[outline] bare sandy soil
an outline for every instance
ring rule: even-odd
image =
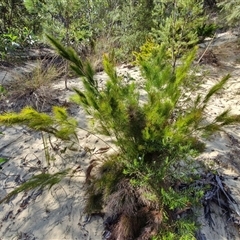
[[[17,240],[58,240],[62,239],[89,240],[102,240],[103,226],[103,219],[99,216],[93,216],[89,218],[84,212],[85,198],[85,179],[87,166],[92,159],[101,159],[102,155],[109,154],[113,149],[108,145],[111,145],[111,139],[97,137],[84,130],[79,130],[79,144],[75,152],[68,150],[64,153],[59,153],[64,149],[64,145],[56,139],[51,139],[56,151],[49,149],[52,156],[48,166],[45,157],[41,134],[29,130],[23,127],[15,127],[11,128],[1,127],[0,144],[0,157],[9,160],[0,167],[0,196],[1,200],[8,193],[35,174],[42,173],[48,168],[48,172],[56,172],[68,168],[72,169],[66,178],[49,190],[40,191],[39,189],[19,194],[8,202],[0,205],[0,240],[6,240],[10,239]],[[224,183],[230,188],[233,197],[237,203],[234,207],[234,224],[214,205],[212,215],[215,225],[211,228],[204,217],[203,208],[198,215],[201,223],[201,234],[208,240],[240,240],[239,228],[240,222],[240,126],[229,126],[206,142],[207,150],[196,159],[205,163],[210,168],[215,170],[224,177]],[[220,36],[214,41],[209,53],[202,59],[202,71],[206,73],[204,80],[203,89],[208,88],[218,81],[222,77],[228,73],[232,76],[224,90],[213,99],[209,108],[208,118],[210,118],[227,108],[231,107],[233,113],[240,114],[240,40],[229,33]],[[79,121],[79,127],[86,128],[86,117],[81,109],[76,107],[71,110]],[[60,92],[62,100],[67,99],[73,92],[64,89],[64,82],[60,81],[52,86]],[[136,68],[130,69],[126,66],[122,66],[117,70],[125,75],[130,74],[133,79],[139,79],[139,72]],[[68,82],[70,88],[74,86],[81,87],[77,79],[72,79]],[[99,82],[104,81],[107,77],[100,72],[97,76]],[[0,80],[6,75],[5,71],[0,71]]]

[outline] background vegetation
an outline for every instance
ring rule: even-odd
[[[102,54],[110,51],[110,49],[115,48],[116,59],[126,61],[132,58],[132,51],[138,50],[141,45],[150,37],[153,37],[157,42],[166,41],[166,35],[180,33],[175,43],[171,42],[172,51],[176,53],[180,41],[185,40],[185,44],[189,45],[193,44],[197,41],[197,37],[212,33],[207,26],[213,22],[209,21],[209,13],[214,13],[218,15],[222,18],[224,17],[232,23],[239,17],[239,11],[237,1],[215,1],[211,0],[199,1],[183,0],[179,1],[157,0],[142,0],[138,1],[112,0],[94,0],[88,1],[66,0],[51,1],[33,0],[3,0],[0,4],[0,52],[2,58],[6,58],[11,52],[17,48],[23,48],[30,47],[41,42],[46,43],[45,33],[49,34],[67,46],[71,46],[80,53],[86,55],[95,53],[101,60]],[[197,31],[190,31],[195,37],[191,36],[189,42],[188,29],[194,28]],[[169,33],[170,30],[175,32]]]

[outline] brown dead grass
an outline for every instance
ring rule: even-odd
[[[105,210],[110,219],[116,219],[117,215],[117,221],[115,220],[112,224],[108,224],[109,230],[111,233],[110,240],[127,240],[136,239],[140,240],[149,239],[153,236],[157,234],[162,221],[162,213],[158,204],[157,200],[151,199],[150,200],[149,196],[153,195],[148,188],[135,187],[126,179],[124,179],[118,184],[117,189],[114,193],[109,196],[109,199]]]

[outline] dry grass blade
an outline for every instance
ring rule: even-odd
[[[114,193],[109,196],[108,203],[106,207],[106,212],[111,215],[114,215],[123,213],[127,216],[129,216],[134,215],[137,211],[138,205],[138,201],[137,197],[136,192],[133,187],[128,181],[129,180],[122,180],[118,185],[117,189]]]
[[[134,220],[137,220],[130,217],[123,214],[122,214],[118,222],[114,227],[110,238],[108,239],[113,240],[127,240],[134,239],[134,233],[133,228],[134,230],[134,224],[136,227],[136,224]]]

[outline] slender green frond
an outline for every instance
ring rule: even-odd
[[[104,70],[110,78],[113,83],[116,84],[118,80],[117,71],[116,73],[115,67],[110,61],[108,57],[105,55],[103,60]]]
[[[9,201],[11,198],[19,193],[27,191],[38,188],[43,189],[48,186],[49,188],[49,189],[54,185],[60,182],[68,173],[70,169],[69,169],[64,170],[64,171],[53,174],[46,173],[42,173],[38,175],[34,176],[26,182],[21,185],[11,192],[5,197],[0,200],[0,203],[2,203],[6,201]]]
[[[229,117],[230,109],[228,109],[226,110],[216,117],[214,121],[217,122],[224,122],[226,118],[228,118]]]
[[[199,128],[199,129],[203,131],[204,135],[205,133],[207,137],[208,136],[216,132],[216,131],[220,131],[221,130],[221,126],[219,124],[215,123],[210,123],[210,124],[203,126],[205,127]]]
[[[70,139],[70,135],[74,134],[77,126],[77,121],[74,119],[69,117],[67,113],[65,108],[59,107],[53,107],[53,116],[44,113],[40,113],[33,109],[26,106],[20,113],[7,113],[0,116],[0,124],[9,126],[14,125],[18,125],[20,124],[25,125],[30,128],[37,131],[41,131],[45,132],[50,133],[62,139]]]
[[[94,88],[95,89],[97,90],[98,88],[98,83],[96,79],[94,79],[95,72],[92,66],[89,62],[85,62],[84,65],[85,63],[85,75],[89,82]]]
[[[222,118],[222,123],[220,125],[222,126],[234,124],[240,123],[240,115],[233,115],[229,116],[226,116],[223,120]]]
[[[55,119],[59,121],[59,122],[66,121],[68,119],[68,115],[66,109],[61,107],[55,106],[53,108],[53,113],[55,117]]]
[[[176,68],[176,85],[179,86],[182,82],[182,81],[186,79],[187,75],[188,73],[189,75],[189,70],[194,59],[196,55],[197,47],[195,47],[190,53],[183,57],[185,58],[181,59],[184,62],[181,65]]]
[[[70,65],[70,68],[80,77],[86,76],[84,75],[86,74],[84,74],[82,69],[78,66],[74,65]]]
[[[53,121],[50,116],[44,113],[40,113],[33,109],[34,108],[26,107],[19,113],[6,113],[2,115],[0,115],[0,124],[10,125],[19,124],[24,124],[28,125],[32,128],[36,130],[38,130],[42,128],[43,127],[47,127],[52,125],[53,123]]]
[[[85,106],[89,106],[86,96],[83,92],[76,88],[73,88],[73,89],[76,93],[75,95],[71,96],[71,100],[76,103],[79,104],[81,104]]]
[[[213,95],[221,90],[229,79],[230,77],[229,73],[228,75],[227,75],[218,83],[213,86],[208,92],[203,101],[204,105],[204,109],[206,106],[206,105],[209,101],[212,96]]]
[[[77,74],[80,76],[85,76],[83,64],[81,60],[77,55],[75,51],[71,48],[67,48],[65,47],[61,44],[55,39],[52,37],[48,35],[47,36],[47,37],[56,49],[60,55],[64,58],[68,60],[72,63],[74,68],[73,70],[75,70],[76,68],[75,66],[77,66],[77,71],[78,69]]]

